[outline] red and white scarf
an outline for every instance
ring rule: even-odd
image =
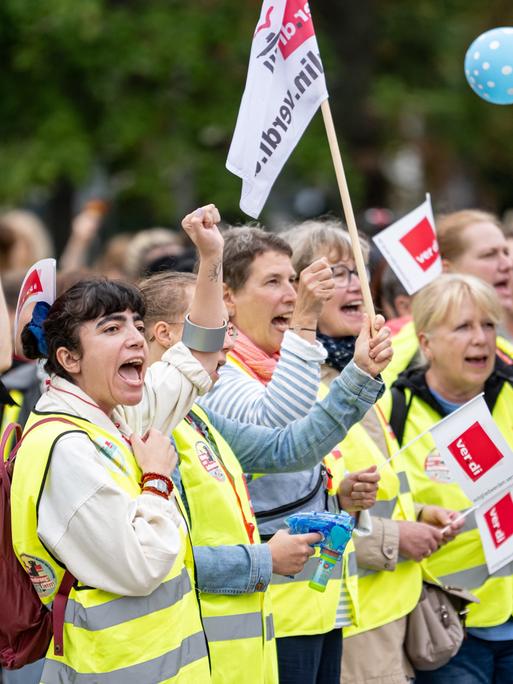
[[[279,351],[269,355],[251,341],[242,331],[238,330],[237,340],[235,347],[230,354],[234,359],[248,368],[256,379],[257,379],[266,386],[271,379],[274,371],[280,357]]]

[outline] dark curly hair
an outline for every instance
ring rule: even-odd
[[[54,374],[71,381],[71,378],[57,361],[56,352],[61,347],[82,353],[79,335],[79,330],[82,324],[100,317],[129,309],[144,318],[146,309],[143,293],[134,285],[120,281],[113,281],[106,278],[94,278],[79,281],[59,296],[51,307],[43,326],[48,351],[45,369],[49,374]],[[43,358],[36,338],[26,325],[22,332],[21,338],[25,357],[32,359]]]

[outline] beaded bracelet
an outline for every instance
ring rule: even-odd
[[[150,486],[143,486],[142,490],[142,493],[148,492],[153,494],[164,498],[169,501],[169,494],[167,494],[161,491],[154,487]]]

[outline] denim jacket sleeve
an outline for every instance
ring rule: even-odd
[[[384,391],[383,383],[374,379],[356,367],[352,360],[331,384],[329,394],[322,401],[315,404],[306,417],[295,421],[283,428],[271,428],[234,421],[216,413],[207,410],[212,423],[230,445],[246,473],[291,472],[311,468],[319,462],[325,454],[343,439],[352,425],[358,422]]]
[[[265,591],[271,580],[272,572],[272,558],[268,543],[249,545],[194,546],[193,551],[196,568],[198,588],[201,592],[228,595],[235,595]],[[189,509],[185,491],[182,485],[179,469],[175,468],[172,478],[176,488],[179,492],[188,514]]]
[[[197,569],[198,588],[202,592],[232,595],[262,591],[266,589],[271,579],[272,571],[272,561],[271,554],[268,544],[222,546],[194,546],[194,556]]]

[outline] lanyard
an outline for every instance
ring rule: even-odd
[[[381,407],[376,403],[374,407],[377,413],[381,423],[384,428],[388,433],[390,438],[397,441],[397,438],[391,425],[387,419]]]

